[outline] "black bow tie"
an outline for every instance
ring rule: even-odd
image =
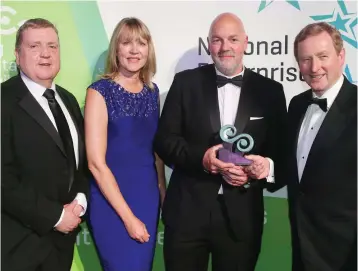
[[[231,78],[228,78],[223,76],[217,75],[217,79],[216,80],[218,88],[222,87],[228,83],[234,84],[235,85],[239,87],[243,86],[242,85],[242,82],[243,76],[241,75]]]
[[[309,102],[309,105],[313,104],[317,104],[324,112],[327,112],[327,100],[326,98],[322,99],[315,98],[311,98]]]

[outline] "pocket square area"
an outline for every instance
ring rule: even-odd
[[[263,119],[263,117],[250,117],[250,120],[258,120]]]

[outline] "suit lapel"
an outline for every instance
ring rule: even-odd
[[[296,152],[297,154],[297,148],[299,135],[303,119],[307,110],[309,97],[311,97],[311,91],[308,91],[301,99],[297,101],[293,108],[289,110],[290,126],[288,138],[288,142],[293,142],[293,145],[289,144],[290,148],[288,151],[290,155],[289,154],[290,159],[289,163],[292,174],[292,178],[291,179],[294,183],[299,184],[298,170],[297,166],[298,164],[297,157]]]
[[[346,113],[350,109],[348,105],[350,104],[349,101],[351,99],[349,91],[350,84],[345,77],[344,83],[341,89],[332,105],[324,119],[320,128],[316,136],[309,153],[303,174],[301,179],[303,180],[305,176],[315,164],[314,160],[315,161],[320,160],[320,155],[324,155],[323,154],[322,150],[328,150],[332,145],[337,144],[337,141],[343,130],[346,128],[348,117]]]
[[[57,92],[61,98],[61,99],[63,102],[68,111],[73,122],[77,132],[78,144],[79,157],[79,161],[83,161],[82,160],[83,155],[84,143],[82,139],[83,138],[82,133],[82,129],[80,129],[79,122],[80,121],[76,118],[76,114],[74,111],[74,107],[75,106],[71,105],[71,102],[69,98],[61,87],[57,86],[56,85],[57,91]]]
[[[250,84],[251,70],[250,70],[246,68],[244,73],[242,86],[241,88],[239,102],[236,116],[234,124],[237,130],[237,135],[243,132],[246,125],[249,119],[250,115],[250,114],[255,106],[252,95],[252,91],[250,91]]]
[[[298,143],[299,135],[301,128],[302,123],[306,113],[308,106],[308,102],[311,96],[312,96],[312,92],[308,91],[302,98],[302,99],[298,104],[293,117],[292,122],[294,125],[292,131],[293,135],[292,137],[294,140],[294,145],[293,149],[295,157],[296,157],[296,152]],[[296,166],[297,164],[297,157],[296,160]]]
[[[204,75],[203,91],[204,89],[204,96],[206,100],[206,104],[210,117],[210,121],[212,129],[215,133],[218,133],[221,127],[220,116],[219,106],[218,101],[218,91],[216,81],[216,74],[215,70],[214,65],[209,65],[207,72],[208,73]]]
[[[24,84],[20,76],[19,76],[19,87],[21,99],[20,98],[19,105],[47,132],[59,148],[64,155],[67,156],[62,142],[60,136],[51,121],[48,117],[45,112]]]

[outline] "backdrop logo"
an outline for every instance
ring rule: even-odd
[[[9,59],[10,55],[9,46],[13,47],[13,42],[10,46],[10,41],[12,40],[18,29],[26,20],[20,20],[16,19],[17,12],[14,8],[7,6],[0,6],[0,33],[1,37],[0,48],[0,63],[1,67],[0,82],[2,82],[8,79],[13,75],[17,74],[17,68],[16,63],[12,59],[14,58]]]
[[[348,65],[348,63],[345,67],[344,72],[347,78],[351,83],[356,84],[357,84],[358,81],[357,80],[353,80],[352,74]]]
[[[10,35],[16,33],[17,29],[17,27],[20,27],[24,22],[25,21],[21,21],[14,25],[11,21],[11,17],[15,15],[16,15],[17,11],[12,8],[8,6],[0,6],[0,13],[1,11],[0,20],[0,26],[1,24],[0,33],[2,35]]]
[[[357,38],[355,34],[354,29],[356,27],[358,20],[356,13],[350,13],[348,12],[344,1],[338,0],[339,9],[334,9],[332,14],[324,15],[318,15],[310,16],[313,20],[318,21],[326,22],[330,24],[340,31],[341,35],[342,35],[342,39],[352,46],[357,49],[358,45]]]
[[[269,1],[263,0],[261,0],[260,7],[259,5],[258,13],[265,9],[267,7],[275,1],[273,0]],[[300,10],[299,1],[297,0],[286,0],[286,2],[294,7],[299,10]]]

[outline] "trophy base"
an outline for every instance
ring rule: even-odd
[[[227,149],[223,148],[218,150],[218,159],[226,163],[232,163],[236,165],[243,166],[247,166],[251,164],[252,162],[251,160],[247,159],[240,153],[234,153]]]

